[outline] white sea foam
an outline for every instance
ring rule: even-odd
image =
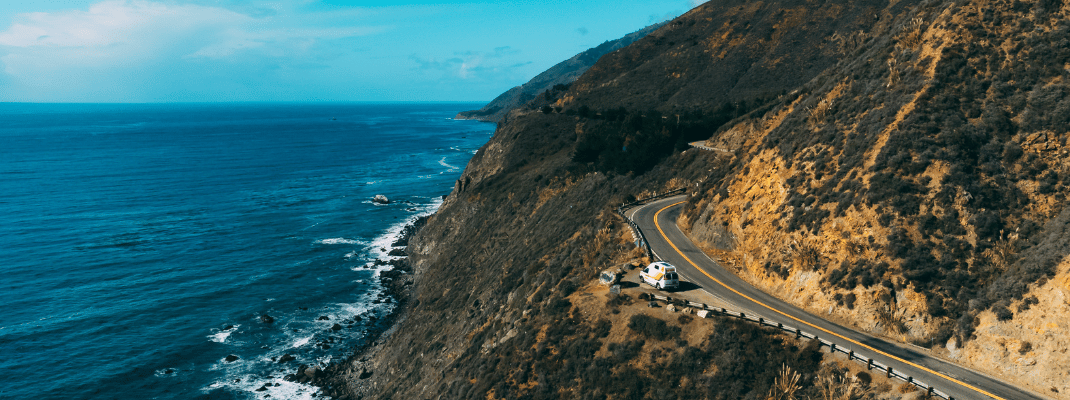
[[[456,151],[470,154],[474,155],[474,154],[478,153],[478,148],[470,150],[466,150],[456,146],[453,146],[448,149]]]
[[[224,343],[228,337],[240,327],[240,325],[236,325],[228,329],[223,330],[208,336],[209,340],[213,342],[220,343]]]
[[[319,244],[330,245],[341,244],[357,244],[361,241],[351,239],[341,238],[331,238],[319,240],[314,243]]]
[[[286,337],[276,341],[266,353],[229,363],[222,359],[216,361],[207,369],[222,372],[221,378],[200,390],[205,393],[220,389],[241,394],[245,398],[269,400],[281,399],[302,400],[322,399],[324,394],[317,387],[285,380],[285,376],[295,373],[298,365],[316,365],[323,368],[335,360],[335,356],[321,351],[318,347],[320,341],[328,337],[340,337],[344,342],[367,335],[367,326],[359,325],[340,331],[324,334],[325,327],[346,320],[353,321],[358,315],[367,318],[373,315],[379,316],[392,311],[397,306],[392,303],[373,303],[374,299],[379,298],[384,290],[380,287],[372,287],[353,303],[332,303],[319,310],[306,310],[293,315],[277,315],[276,325],[283,327],[281,333]],[[296,357],[295,361],[279,364],[278,359],[287,354]],[[329,315],[330,321],[317,321],[315,315]],[[156,374],[162,376],[164,369]],[[237,325],[229,330],[237,330]]]
[[[222,372],[222,378],[200,389],[205,393],[221,389],[232,392],[240,392],[245,398],[308,400],[323,398],[323,394],[317,387],[285,380],[285,376],[295,373],[298,364],[315,365],[323,368],[336,359],[333,355],[320,353],[313,345],[325,338],[323,334],[325,325],[337,323],[336,321],[352,320],[358,316],[380,315],[393,310],[395,304],[376,304],[371,301],[380,296],[382,291],[379,287],[364,293],[357,303],[340,303],[328,304],[324,309],[287,316],[278,316],[277,324],[285,327],[282,332],[287,337],[280,341],[264,354],[229,363],[221,359],[211,365],[208,370]],[[366,336],[367,330],[362,327],[353,328],[329,334],[332,338],[339,336],[346,340]],[[278,359],[287,354],[295,356],[295,361],[279,364]],[[329,322],[315,320],[313,315],[329,315]]]
[[[288,381],[280,377],[266,378],[250,375],[244,375],[236,382],[232,379],[213,383],[207,387],[203,388],[202,393],[217,389],[225,388],[237,391],[245,392],[253,398],[262,399],[312,400],[322,395],[319,388],[311,385]],[[257,391],[262,388],[266,390]]]
[[[179,374],[180,370],[172,368],[164,368],[154,371],[154,376],[160,378],[171,377],[175,376]]]
[[[296,372],[296,367],[300,364],[326,366],[334,359],[332,355],[341,344],[331,343],[332,350],[326,351],[319,348],[320,342],[329,337],[340,338],[343,343],[367,335],[367,318],[372,315],[379,316],[394,311],[396,303],[373,303],[375,299],[381,298],[385,289],[373,283],[363,276],[354,282],[366,284],[359,298],[351,303],[338,303],[328,304],[322,309],[306,310],[290,315],[274,315],[276,319],[275,326],[280,327],[283,337],[274,340],[267,351],[256,356],[243,357],[241,361],[228,363],[220,358],[207,369],[223,373],[217,381],[201,389],[205,393],[220,389],[240,393],[242,397],[269,400],[283,399],[310,400],[322,398],[324,394],[316,387],[288,381],[282,377]],[[426,204],[417,206],[411,217],[390,226],[377,237],[369,241],[360,241],[343,238],[318,239],[318,244],[360,244],[360,249],[346,253],[346,259],[363,258],[368,260],[396,258],[387,254],[406,226],[418,218],[435,212],[441,205],[441,198],[437,196],[425,199]],[[240,346],[245,336],[231,338],[230,334],[238,330],[237,326],[215,333],[208,337],[214,341],[226,342],[228,346]],[[331,325],[345,321],[354,321],[357,316],[363,317],[364,321],[340,331],[325,330]],[[278,359],[287,354],[297,357],[295,361],[278,364]],[[374,270],[375,275],[393,267],[386,265]],[[317,315],[329,315],[330,321],[318,321]],[[367,271],[358,267],[353,270]]]
[[[442,157],[442,158],[439,162],[439,164],[450,169],[450,171],[454,171],[459,169],[459,168],[450,164],[446,163],[446,157]]]
[[[291,348],[298,348],[303,346],[309,343],[314,336],[309,336],[307,337],[301,338],[295,341],[291,346]]]
[[[368,258],[372,260],[378,259],[387,260],[394,260],[402,257],[392,256],[388,255],[392,248],[393,243],[399,239],[405,227],[413,222],[417,219],[434,213],[442,205],[442,198],[436,196],[429,204],[419,207],[414,215],[389,227],[386,232],[375,238],[369,243],[367,253]],[[393,269],[392,265],[376,265],[373,270],[375,276],[378,276],[381,272]],[[361,267],[353,267],[354,272]]]

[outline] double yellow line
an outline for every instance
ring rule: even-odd
[[[736,294],[759,305],[800,323],[829,334],[886,357],[914,367],[963,386],[995,399],[1004,400],[1005,399],[988,392],[969,384],[919,365],[879,350],[821,327],[795,317],[761,302],[748,296],[725,284],[721,281],[708,273],[689,258],[667,237],[658,220],[661,213],[666,210],[685,202],[681,201],[667,206],[657,211],[654,217],[654,222],[660,234],[671,247],[696,269],[712,280]]]

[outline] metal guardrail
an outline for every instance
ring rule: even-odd
[[[674,299],[670,297],[653,294],[648,297],[671,304],[681,304],[687,307],[698,308],[711,312],[715,315],[730,317],[757,323],[761,326],[766,326],[779,329],[790,334],[794,334],[796,338],[805,338],[819,341],[819,347],[828,347],[830,353],[840,352],[848,356],[848,361],[855,361],[866,366],[868,370],[875,370],[883,371],[886,377],[898,379],[925,391],[927,396],[951,400],[956,399],[930,385],[896,370],[892,367],[856,353],[848,347],[841,346],[831,341],[820,338],[816,335],[803,331],[799,328],[793,327],[761,317],[721,308],[710,307],[704,303],[693,302],[681,299]]]
[[[690,142],[689,146],[700,149],[708,151],[717,152],[728,153],[726,154],[735,155],[734,151],[722,148],[707,146],[704,143],[704,141],[698,141],[694,142]]]
[[[655,193],[654,196],[636,200],[632,202],[623,204],[617,208],[617,213],[628,223],[632,230],[633,234],[639,241],[639,247],[643,247],[648,257],[654,257],[654,254],[642,231],[635,222],[626,216],[625,211],[634,206],[654,200],[673,196],[685,193],[686,188],[679,188],[660,194]]]
[[[768,326],[793,334],[798,338],[804,337],[819,341],[819,346],[829,347],[831,353],[839,352],[847,355],[849,361],[855,361],[865,365],[868,370],[875,370],[883,371],[887,378],[894,378],[913,385],[925,391],[927,396],[951,400],[955,398],[930,385],[897,371],[892,367],[856,353],[848,348],[793,327],[757,316],[749,316],[742,312],[731,311],[724,308],[716,308],[710,307],[706,304],[682,300],[677,300],[689,307],[703,309],[717,314],[755,322],[762,326]],[[626,216],[625,211],[631,207],[658,199],[674,196],[685,192],[686,188],[681,188],[621,205],[617,209],[617,213],[628,222],[634,234],[640,241],[648,256],[652,258],[656,256],[653,252],[642,231],[636,223]],[[651,295],[651,298],[673,303],[673,298],[659,295]]]

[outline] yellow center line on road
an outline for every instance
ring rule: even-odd
[[[711,275],[685,255],[666,235],[658,221],[658,217],[664,211],[685,202],[681,201],[667,206],[657,211],[654,217],[654,222],[659,232],[669,245],[683,257],[690,264],[703,274],[717,283],[738,295],[759,305],[798,322],[819,330],[867,349],[889,358],[896,360],[905,364],[909,365],[963,386],[995,399],[1006,400],[1003,398],[961,381],[919,365],[879,350],[821,327],[795,317],[761,302],[748,296],[725,284],[721,281]]]

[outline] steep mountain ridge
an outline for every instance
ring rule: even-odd
[[[1068,270],[1065,205],[1070,160],[1067,156],[1067,46],[1069,22],[1062,3],[985,2],[923,3],[913,15],[833,69],[801,87],[799,97],[773,107],[769,113],[740,120],[711,138],[710,145],[734,148],[738,165],[733,178],[723,180],[694,198],[682,223],[752,282],[812,310],[900,340],[932,348],[950,358],[993,373],[1011,375],[1039,392],[1057,396],[1068,392],[1067,338],[1066,282]]]
[[[548,90],[569,85],[583,74],[604,55],[626,47],[662,26],[664,23],[658,23],[629,34],[619,39],[608,41],[578,54],[549,68],[522,85],[514,87],[500,95],[479,110],[464,111],[457,115],[456,119],[472,119],[489,122],[499,122],[513,109],[523,105]]]
[[[763,397],[774,382],[765,357],[750,350],[685,378],[702,392],[657,392],[641,383],[620,393],[607,389],[621,382],[657,382],[644,372],[685,362],[712,366],[709,342],[619,341],[621,326],[589,304],[587,287],[601,269],[635,259],[639,253],[613,207],[648,192],[687,187],[691,196],[679,223],[700,243],[745,279],[815,313],[889,337],[932,348],[932,352],[1003,377],[1049,396],[1067,399],[1070,266],[1066,256],[1067,119],[1070,109],[1067,6],[1059,2],[985,1],[786,1],[704,3],[624,49],[605,55],[570,87],[554,90],[512,110],[489,143],[476,154],[441,208],[411,242],[416,297],[396,330],[368,354],[345,365],[347,392],[379,398]],[[781,342],[808,387],[819,382],[812,359]],[[719,151],[689,149],[686,142],[704,139]],[[743,385],[719,385],[727,376]]]
[[[643,111],[654,108],[664,113],[690,112],[697,109],[712,111],[726,102],[739,102],[781,95],[798,87],[837,63],[846,53],[881,33],[893,19],[917,2],[908,1],[890,2],[878,0],[850,2],[798,1],[754,2],[731,1],[693,9],[634,45],[609,55],[580,79],[563,99],[562,106],[583,105],[600,110],[620,107]]]

